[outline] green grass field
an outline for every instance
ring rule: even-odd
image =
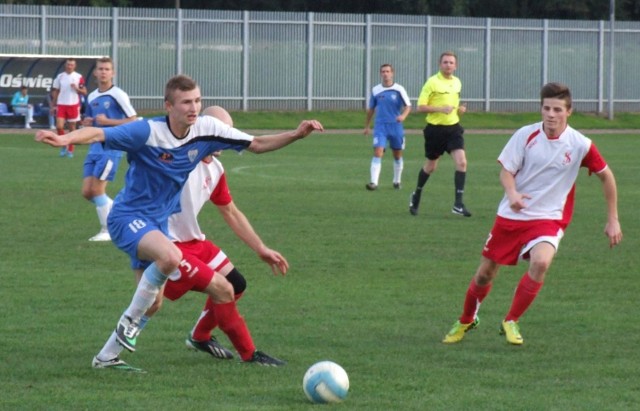
[[[226,252],[249,281],[248,289],[239,305],[259,349],[289,361],[287,366],[275,369],[215,360],[185,348],[184,339],[200,312],[205,297],[192,293],[176,303],[168,302],[142,333],[136,354],[123,354],[125,360],[148,371],[147,375],[92,369],[90,363],[132,297],[134,283],[126,255],[110,244],[87,242],[98,230],[95,210],[80,194],[84,146],[73,159],[60,159],[55,149],[34,143],[32,134],[1,134],[0,139],[0,310],[4,318],[0,323],[0,410],[314,410],[322,406],[309,405],[301,389],[302,376],[309,365],[325,358],[338,362],[348,371],[352,388],[346,401],[335,409],[356,410],[636,410],[640,399],[637,377],[640,328],[637,317],[639,221],[634,212],[640,201],[639,166],[634,153],[640,152],[640,140],[634,135],[592,135],[618,179],[620,220],[626,236],[621,246],[610,250],[604,233],[605,209],[599,180],[583,171],[578,182],[576,213],[538,299],[520,322],[525,344],[520,347],[509,346],[497,331],[525,265],[503,269],[481,310],[481,325],[455,347],[439,342],[460,313],[463,297],[502,194],[495,160],[508,135],[467,135],[469,168],[465,203],[474,214],[471,219],[452,215],[453,163],[446,157],[427,186],[419,216],[411,217],[406,208],[423,157],[421,136],[408,136],[403,187],[398,191],[391,189],[391,156],[384,157],[380,190],[366,192],[371,151],[369,138],[361,135],[316,135],[277,152],[262,155],[225,153],[222,158],[236,203],[245,212],[267,244],[283,253],[292,265],[289,275],[277,278],[226,227],[213,206],[202,212],[201,225]],[[122,164],[118,180],[108,188],[112,196],[121,185],[126,165]]]

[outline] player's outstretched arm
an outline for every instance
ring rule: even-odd
[[[278,252],[267,247],[259,236],[255,231],[247,218],[237,207],[233,201],[228,204],[223,206],[217,206],[225,221],[238,237],[254,251],[258,254],[259,258],[269,265],[276,276],[279,273],[283,275],[288,271],[289,265],[286,259]]]
[[[85,127],[61,136],[51,130],[39,130],[35,136],[35,140],[56,147],[60,147],[72,144],[88,144],[96,142],[104,142],[104,133],[103,129],[94,127]]]
[[[315,131],[323,131],[324,129],[321,123],[316,120],[303,120],[299,125],[296,130],[277,134],[258,136],[254,138],[247,150],[256,153],[262,153],[276,150],[292,143],[297,140],[305,137]]]

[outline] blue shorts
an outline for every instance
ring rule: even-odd
[[[396,122],[394,123],[377,123],[374,125],[373,136],[373,147],[376,148],[380,147],[385,149],[388,141],[391,150],[403,150],[405,145],[404,136],[404,131],[402,123]]]
[[[132,269],[144,269],[150,265],[153,261],[141,260],[138,257],[138,245],[143,236],[148,232],[156,230],[160,231],[168,236],[168,222],[159,224],[144,217],[129,215],[115,216],[110,212],[107,223],[112,242],[121,250],[129,255]]]
[[[113,181],[122,155],[116,154],[88,154],[85,159],[83,167],[83,179],[92,176],[102,181]]]

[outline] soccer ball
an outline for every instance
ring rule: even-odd
[[[308,369],[303,378],[303,389],[308,399],[314,403],[335,403],[343,401],[346,397],[349,389],[349,379],[345,370],[339,365],[331,361],[322,361],[314,364]]]

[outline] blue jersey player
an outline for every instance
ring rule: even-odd
[[[170,78],[165,89],[165,102],[166,116],[145,121],[137,121],[109,128],[87,127],[65,135],[58,135],[49,131],[41,130],[36,133],[36,140],[57,147],[73,144],[103,143],[105,148],[126,151],[129,164],[129,169],[125,178],[125,186],[116,198],[108,218],[108,227],[114,244],[130,256],[132,268],[145,268],[129,307],[125,310],[116,326],[117,341],[129,351],[135,351],[142,316],[153,303],[170,275],[177,274],[179,265],[184,263],[181,251],[167,236],[168,217],[181,210],[179,201],[182,188],[191,172],[201,160],[215,151],[227,149],[244,150],[260,153],[276,150],[307,136],[314,131],[324,129],[317,120],[303,120],[295,130],[272,135],[254,137],[229,126],[212,117],[199,115],[202,107],[200,90],[195,81],[183,74]]]
[[[115,72],[112,60],[108,57],[104,57],[97,60],[93,74],[98,83],[98,88],[89,94],[85,110],[85,116],[82,122],[83,126],[108,127],[124,124],[137,119],[137,114],[131,103],[128,95],[113,83]],[[107,183],[114,180],[116,172],[122,156],[122,151],[105,149],[101,143],[92,143],[89,148],[83,167],[83,180],[82,193],[84,197],[95,205],[101,228],[97,234],[89,239],[89,241],[111,241],[107,226],[107,218],[113,202],[106,192]]]
[[[375,86],[372,91],[366,116],[364,134],[368,135],[370,131],[370,124],[375,112],[375,120],[373,132],[373,155],[370,168],[370,181],[365,187],[371,191],[377,189],[381,170],[382,157],[388,141],[394,157],[394,170],[393,185],[396,190],[400,188],[403,166],[404,132],[402,123],[411,111],[411,103],[404,87],[394,81],[394,70],[391,64],[383,64],[380,68],[381,83]]]

